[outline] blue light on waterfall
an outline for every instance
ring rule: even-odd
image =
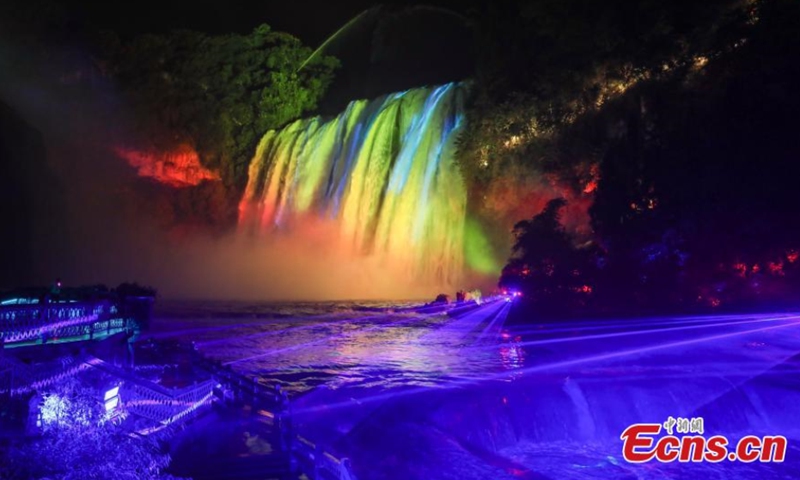
[[[445,285],[456,285],[462,277],[466,215],[466,187],[455,160],[453,146],[464,120],[464,85],[452,83],[436,87],[414,89],[371,101],[353,101],[342,114],[330,119],[312,118],[295,122],[282,130],[269,132],[265,135],[251,164],[249,181],[240,205],[240,225],[244,228],[271,231],[276,224],[302,230],[302,222],[315,222],[310,213],[329,219],[342,254],[354,253],[360,256],[375,256],[382,268],[389,263],[396,274]]]
[[[348,144],[347,154],[344,158],[345,163],[343,172],[340,178],[332,199],[331,218],[337,218],[342,196],[344,193],[352,166],[354,157],[355,157],[360,146],[363,133],[363,125],[360,123],[355,126],[355,131]]]
[[[332,159],[325,190],[324,196],[326,200],[330,200],[334,192],[336,181],[336,170],[342,155],[343,150],[347,147],[347,137],[346,122],[338,122],[336,126],[336,139],[335,148],[332,154]],[[351,115],[355,104],[350,103],[342,116],[347,117]]]
[[[425,205],[424,213],[415,219],[413,237],[414,241],[419,241],[424,229],[430,210],[427,206],[428,204],[431,186],[435,175],[438,170],[442,154],[446,144],[452,133],[458,129],[462,121],[463,115],[457,114],[454,121],[450,118],[446,118],[444,127],[442,131],[442,137],[438,144],[434,153],[429,159],[425,171],[422,190],[419,201],[421,205]]]
[[[393,170],[389,183],[388,190],[394,193],[400,193],[406,185],[415,158],[419,151],[421,143],[428,128],[434,112],[444,94],[451,88],[453,84],[449,84],[437,87],[426,101],[424,106],[422,112],[417,115],[408,131],[407,136],[404,142],[405,146],[399,155]]]

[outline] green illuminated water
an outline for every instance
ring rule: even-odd
[[[442,86],[416,89],[388,95],[371,101],[360,100],[350,103],[344,112],[331,119],[317,117],[299,120],[278,131],[266,132],[250,165],[248,184],[240,205],[240,226],[243,230],[271,234],[304,230],[303,225],[327,222],[334,227],[315,231],[330,236],[330,243],[339,245],[341,254],[373,258],[382,266],[416,280],[425,280],[441,285],[456,285],[461,281],[465,266],[466,188],[455,158],[457,138],[463,127],[465,86],[453,82]],[[481,232],[472,227],[470,238]],[[483,261],[481,270],[489,269]]]

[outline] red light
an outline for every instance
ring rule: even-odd
[[[768,265],[771,274],[781,276],[785,275],[784,274],[783,267],[783,263],[784,262],[781,261],[777,262],[769,262]]]
[[[136,168],[139,176],[152,178],[160,182],[177,188],[182,187],[195,186],[205,181],[216,181],[221,179],[219,173],[208,169],[203,166],[196,150],[188,144],[182,144],[173,150],[164,152],[139,150],[117,147],[113,149],[117,155],[127,161],[132,167]]]
[[[733,265],[733,270],[735,271],[737,275],[741,277],[745,277],[747,272],[747,265],[743,263],[737,263]]]

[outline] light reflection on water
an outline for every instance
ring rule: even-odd
[[[454,319],[442,314],[389,313],[358,309],[354,303],[342,302],[326,304],[198,305],[164,305],[154,320],[153,335],[194,341],[203,352],[265,382],[279,382],[314,413],[317,406],[355,401],[362,412],[338,410],[330,417],[352,420],[350,425],[332,427],[329,438],[343,437],[372,413],[360,407],[365,398],[385,400],[410,390],[432,391],[494,377],[509,387],[493,397],[496,385],[481,384],[476,395],[447,398],[438,421],[460,425],[467,416],[468,399],[477,398],[473,411],[486,414],[488,426],[514,420],[504,431],[514,433],[514,444],[490,444],[494,453],[544,478],[642,478],[800,478],[800,468],[790,455],[784,465],[705,464],[701,465],[629,465],[620,459],[619,431],[634,421],[662,421],[666,415],[686,414],[704,406],[721,434],[738,420],[727,407],[748,408],[747,400],[713,403],[757,376],[799,354],[796,319],[754,315],[724,318],[669,318],[662,321],[644,320],[542,326],[538,324],[514,333],[503,329],[504,301]],[[448,432],[426,420],[420,424],[411,424],[410,446],[426,435],[449,435],[441,444],[458,445],[472,430]],[[797,390],[780,390],[784,376],[777,375],[767,383],[752,383],[750,396],[800,398]],[[455,463],[470,471],[481,472],[486,460],[456,449],[451,454],[464,456],[457,463],[441,457],[425,468],[439,472]],[[797,435],[800,429],[789,431],[791,414],[772,409],[758,412],[780,429],[764,432]],[[565,437],[580,437],[582,424],[587,435],[600,431],[609,440],[595,445],[578,440],[553,440],[552,431],[561,431]],[[365,450],[364,458],[380,457],[380,452],[368,451],[374,442],[370,439],[353,447]],[[404,463],[414,464],[412,454],[396,443],[390,456],[405,454]],[[402,431],[404,418],[385,414],[383,418]],[[380,469],[358,478],[400,478],[389,475],[375,475]],[[503,428],[499,429],[490,442],[503,441]],[[313,424],[316,436],[323,434],[321,424]],[[381,431],[394,431],[391,424],[381,424]],[[472,477],[459,474],[458,478],[484,478],[475,473]],[[515,478],[513,474],[491,478]]]
[[[265,304],[258,307],[230,305],[166,305],[157,313],[153,327],[156,336],[175,336],[184,341],[193,341],[206,354],[223,362],[235,362],[235,369],[268,382],[280,382],[290,393],[299,394],[323,384],[335,389],[343,387],[390,388],[410,386],[433,387],[464,379],[475,379],[507,369],[521,367],[525,354],[507,343],[494,349],[473,349],[474,331],[494,317],[502,305],[466,315],[462,323],[442,314],[394,313],[355,310],[352,303],[322,304]],[[493,338],[499,338],[499,331],[492,331]],[[384,304],[367,304],[376,308]]]

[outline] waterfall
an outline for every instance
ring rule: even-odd
[[[261,140],[250,166],[248,183],[240,204],[239,224],[242,231],[273,235],[290,232],[305,222],[325,219],[333,224],[334,240],[344,251],[363,257],[373,258],[382,265],[399,270],[411,280],[454,286],[460,281],[464,262],[464,235],[466,211],[466,191],[463,179],[455,160],[455,142],[463,125],[465,88],[462,84],[451,83],[442,86],[416,89],[392,94],[370,101],[352,101],[343,112],[333,119],[313,118],[299,120],[280,130],[267,132]]]

